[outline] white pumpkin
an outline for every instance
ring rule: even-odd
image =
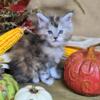
[[[49,95],[51,94],[47,92],[43,87],[37,86],[35,86],[29,85],[19,90],[17,94],[15,95],[15,99],[13,100],[53,100],[51,95]]]

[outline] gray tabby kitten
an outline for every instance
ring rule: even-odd
[[[11,51],[12,56],[12,60],[10,64],[11,68],[11,71],[14,76],[18,81],[19,82],[27,82],[31,80],[34,82],[32,83],[39,83],[39,81],[41,81],[46,84],[50,85],[53,84],[55,79],[60,79],[61,77],[61,73],[58,69],[57,66],[62,58],[63,54],[63,48],[67,40],[69,40],[71,36],[70,32],[72,31],[72,18],[73,12],[68,12],[65,16],[61,17],[48,17],[41,13],[37,13],[38,26],[37,32],[33,34],[29,34],[23,37],[23,39],[17,43],[13,49]]]

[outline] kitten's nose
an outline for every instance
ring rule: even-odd
[[[58,37],[54,37],[54,38],[56,41]]]

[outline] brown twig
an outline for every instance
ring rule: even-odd
[[[83,13],[84,14],[86,14],[85,11],[78,0],[73,0],[78,6],[81,10]]]

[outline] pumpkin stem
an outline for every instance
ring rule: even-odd
[[[93,46],[88,48],[87,58],[90,59],[95,59],[96,57],[94,51],[95,53],[95,47]]]
[[[36,86],[32,86],[32,89],[30,89],[30,92],[35,94],[39,91],[34,87]]]

